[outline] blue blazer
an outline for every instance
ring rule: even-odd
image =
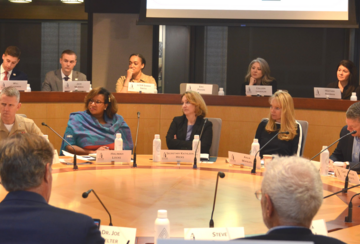
[[[92,243],[90,244],[104,243],[104,239],[101,237],[100,232],[97,227],[89,216],[54,207],[48,204],[42,196],[34,192],[22,191],[17,191],[13,192],[9,192],[5,198],[0,204],[0,231],[1,243],[12,243],[61,244],[69,244]]]

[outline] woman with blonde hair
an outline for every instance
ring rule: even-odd
[[[272,86],[272,92],[275,93],[277,89],[277,84],[275,78],[271,77],[270,72],[270,68],[266,60],[262,58],[256,58],[250,62],[247,73],[245,77],[245,81],[242,85],[241,90],[241,95],[245,95],[246,93],[245,91],[246,85],[261,85]]]
[[[288,132],[288,134],[280,134],[265,147],[260,152],[261,157],[265,154],[277,154],[281,156],[290,156],[295,155],[300,156],[302,148],[302,126],[295,120],[293,99],[290,94],[286,91],[279,90],[272,95],[269,100],[270,104],[270,109],[269,118],[260,122],[256,132],[255,138],[257,138],[260,144],[260,148],[279,132]]]
[[[186,91],[182,96],[182,109],[183,115],[174,118],[167,133],[166,139],[167,145],[169,149],[173,149],[192,150],[192,142],[194,138],[194,135],[200,135],[205,121],[204,118],[207,113],[207,108],[205,103],[203,99],[200,94],[194,91]],[[210,149],[212,141],[212,124],[210,121],[206,121],[203,133],[200,139],[201,141],[201,153],[205,153],[209,154]]]

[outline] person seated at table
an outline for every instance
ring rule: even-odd
[[[154,84],[156,90],[157,84],[155,80],[152,76],[145,75],[142,71],[146,64],[146,61],[144,57],[140,54],[131,54],[129,60],[129,67],[127,71],[127,75],[125,76],[121,76],[118,80],[116,84],[116,92],[121,93],[126,93],[130,92],[128,90],[129,82]]]
[[[272,95],[269,100],[270,104],[270,108],[269,119],[261,121],[257,129],[255,137],[259,140],[260,148],[279,132],[288,132],[288,134],[280,134],[270,142],[260,152],[261,157],[265,154],[277,154],[281,156],[290,156],[295,155],[300,156],[302,148],[302,126],[295,120],[294,111],[294,104],[291,95],[286,91],[279,90]]]
[[[121,133],[123,142],[123,150],[133,150],[133,143],[129,127],[124,120],[123,117],[117,114],[117,103],[114,96],[104,88],[98,87],[89,92],[85,99],[85,111],[79,112],[71,113],[65,133],[64,137],[74,148],[77,155],[86,155],[97,152],[95,150],[101,150],[114,149],[114,141],[117,133]],[[73,153],[73,148],[63,141],[61,149]]]
[[[241,91],[240,95],[246,95],[246,91],[245,90],[247,85],[253,86],[254,85],[261,85],[272,86],[272,93],[275,93],[277,89],[277,84],[275,78],[271,77],[270,72],[270,68],[266,60],[262,58],[256,58],[250,62],[247,73],[245,77],[245,81],[242,85],[241,87]]]
[[[352,94],[352,92],[356,92],[357,94],[358,99],[360,95],[360,90],[356,88],[358,87],[358,85],[355,79],[356,70],[355,66],[353,62],[349,60],[343,60],[338,64],[337,71],[337,79],[339,80],[328,84],[327,87],[330,88],[339,88],[341,92],[341,95],[342,99],[347,99],[349,100]]]
[[[166,142],[169,149],[192,150],[192,143],[195,135],[200,135],[204,126],[203,133],[200,139],[201,143],[201,153],[205,153],[209,154],[209,152],[212,142],[213,131],[212,130],[212,123],[209,121],[206,122],[204,127],[205,118],[207,112],[207,108],[205,103],[203,99],[200,94],[194,91],[186,91],[182,96],[182,107],[183,115],[174,118],[167,133],[166,138]]]

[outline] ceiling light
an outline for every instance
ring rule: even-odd
[[[83,3],[85,1],[83,0],[60,0],[64,3],[71,4]]]
[[[10,2],[17,3],[28,3],[33,1],[31,0],[9,0]]]

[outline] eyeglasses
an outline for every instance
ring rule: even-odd
[[[262,197],[263,194],[261,189],[260,189],[256,191],[255,194],[256,198],[260,201],[261,201]]]
[[[98,100],[96,101],[93,100],[89,100],[89,104],[95,103],[97,105],[103,103],[105,103]]]

